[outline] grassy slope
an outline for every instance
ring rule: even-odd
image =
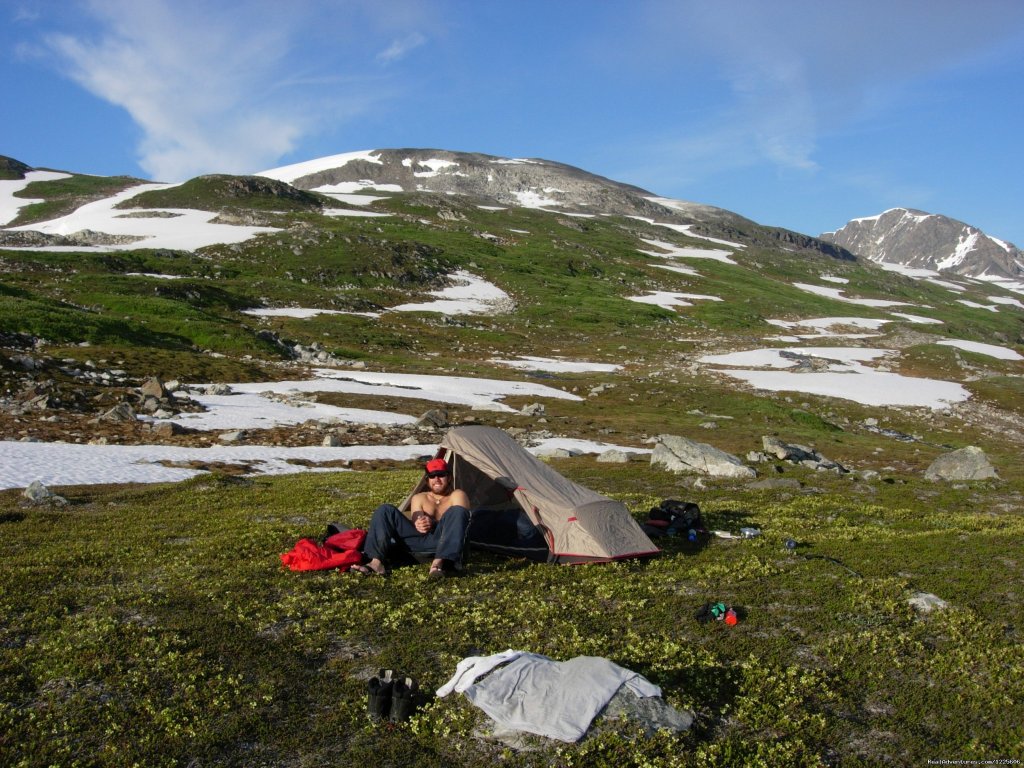
[[[14,491],[1,494],[0,655],[0,762],[12,765],[320,764],[338,757],[382,765],[485,765],[502,752],[471,737],[476,711],[456,698],[434,704],[408,728],[374,728],[363,717],[363,680],[380,666],[400,666],[436,687],[466,654],[520,647],[562,658],[586,652],[609,657],[662,685],[670,702],[696,710],[699,726],[687,736],[640,738],[624,725],[580,746],[503,757],[506,764],[673,765],[923,764],[927,759],[1011,757],[1021,742],[1020,560],[1022,476],[1018,448],[949,415],[871,408],[829,398],[736,391],[724,378],[690,373],[699,353],[757,346],[780,330],[763,321],[828,316],[884,317],[886,313],[817,296],[791,287],[830,274],[845,277],[847,294],[930,305],[897,309],[944,319],[944,326],[904,325],[925,341],[948,336],[986,341],[1020,338],[1020,313],[970,309],[953,298],[982,302],[997,289],[982,285],[964,295],[860,265],[751,247],[733,265],[686,259],[703,277],[692,278],[652,267],[637,236],[695,246],[708,244],[630,220],[571,219],[529,210],[483,211],[455,198],[444,203],[461,218],[440,220],[428,196],[410,196],[376,204],[395,214],[387,219],[325,218],[313,213],[278,214],[282,232],[193,254],[144,251],[109,254],[0,254],[0,329],[44,336],[56,357],[108,359],[134,373],[205,381],[280,377],[275,349],[255,336],[260,328],[386,369],[520,378],[578,391],[584,401],[546,401],[550,429],[639,446],[650,434],[679,433],[739,454],[759,447],[763,433],[815,446],[829,458],[884,474],[876,484],[786,470],[816,492],[763,492],[717,485],[697,493],[641,462],[613,470],[585,458],[559,465],[567,474],[627,502],[637,516],[663,497],[699,500],[713,527],[760,526],[762,539],[690,549],[671,541],[657,560],[606,567],[550,568],[478,558],[468,578],[433,587],[416,571],[399,572],[387,584],[327,574],[282,573],[275,555],[337,518],[363,526],[375,504],[403,496],[415,474],[407,471],[298,476],[234,483],[212,477],[167,487],[66,489],[72,505],[64,510],[24,509]],[[485,276],[516,298],[514,314],[446,320],[428,313],[259,320],[239,311],[257,305],[366,310],[420,299],[457,267]],[[1020,365],[924,343],[903,352],[902,371],[969,382],[976,399],[1022,414]],[[936,454],[968,443],[983,445],[1005,481],[952,489],[917,479]],[[621,373],[531,376],[487,362],[524,353],[626,363]],[[712,597],[748,607],[749,616],[734,631],[689,620],[696,607]],[[718,295],[724,299],[673,312],[623,299],[654,289]],[[934,592],[953,604],[946,612],[917,618],[903,598],[912,590]],[[798,552],[836,557],[864,575],[857,579],[828,561],[794,558],[779,545],[789,535],[806,545]],[[905,444],[862,429],[867,416],[922,439]],[[529,418],[454,410],[457,416],[505,426],[530,426]],[[183,275],[183,281],[130,276],[131,271]],[[279,211],[249,200],[234,208]],[[597,384],[614,385],[595,397],[585,396]]]
[[[469,577],[435,585],[418,569],[398,570],[388,582],[332,573],[292,574],[281,569],[275,555],[335,519],[365,526],[373,505],[403,495],[418,475],[413,471],[294,476],[242,482],[206,477],[171,487],[65,489],[72,505],[56,510],[20,508],[15,491],[0,494],[5,546],[1,594],[4,692],[0,707],[0,755],[5,765],[146,764],[307,765],[338,757],[384,766],[423,762],[456,766],[487,766],[502,750],[471,735],[479,714],[459,697],[435,701],[407,727],[374,727],[364,716],[364,680],[380,666],[404,668],[430,689],[442,684],[462,656],[515,646],[563,659],[581,654],[604,655],[661,685],[669,703],[694,710],[699,721],[692,734],[644,738],[622,723],[577,746],[541,745],[541,754],[506,755],[507,765],[841,765],[920,764],[941,754],[976,759],[1012,756],[1024,736],[1020,585],[1021,484],[951,490],[916,481],[868,488],[847,478],[806,477],[806,492],[780,495],[718,485],[698,496],[712,528],[761,527],[761,539],[696,546],[666,539],[662,556],[649,562],[563,568],[476,557]],[[618,470],[581,460],[557,464],[560,471],[624,500],[636,513],[680,491],[675,480],[638,463]],[[747,616],[736,628],[700,625],[690,617],[698,606],[716,598],[744,608]],[[946,611],[918,617],[905,600],[917,590],[937,593],[952,604]],[[831,556],[862,575],[858,578],[829,561],[792,556],[780,544],[788,536],[801,542],[798,554]],[[1016,508],[975,505],[982,494]]]

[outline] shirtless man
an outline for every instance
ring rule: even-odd
[[[393,505],[383,504],[375,510],[368,529],[364,551],[370,559],[365,565],[356,566],[352,569],[365,574],[386,575],[390,564],[415,560],[414,555],[434,555],[427,574],[431,578],[443,578],[450,574],[452,566],[461,561],[469,519],[469,499],[465,491],[452,488],[450,467],[443,459],[433,459],[426,464],[428,490],[414,495],[410,501],[411,521]]]

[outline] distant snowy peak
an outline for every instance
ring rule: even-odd
[[[720,209],[677,201],[672,204],[640,188],[611,180],[562,163],[533,158],[506,158],[482,154],[434,149],[377,149],[335,155],[260,172],[259,175],[285,181],[301,189],[331,194],[349,194],[355,192],[426,192],[465,196],[487,204],[544,209],[583,216],[610,215],[642,216],[649,219],[688,223],[740,220],[737,215]]]
[[[1024,277],[1024,254],[1012,244],[987,235],[976,228],[954,219],[913,209],[894,208],[876,216],[854,219],[836,232],[821,234],[821,239],[835,243],[857,255],[874,261],[935,270],[944,270],[967,276],[1018,279]]]

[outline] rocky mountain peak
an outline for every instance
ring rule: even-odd
[[[995,238],[968,224],[945,216],[907,208],[894,208],[875,216],[855,219],[835,232],[822,234],[821,239],[842,246],[857,255],[875,261],[950,272],[973,277],[995,277],[1019,279],[1024,275],[1024,254],[1012,244]]]

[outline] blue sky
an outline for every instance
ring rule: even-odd
[[[0,75],[5,103],[0,126],[0,152],[37,167],[175,181],[210,172],[245,173],[341,152],[376,148],[427,147],[556,160],[667,196],[724,207],[757,221],[814,235],[899,205],[952,216],[1024,248],[1024,4],[1018,0],[773,0],[172,0],[0,0]]]

